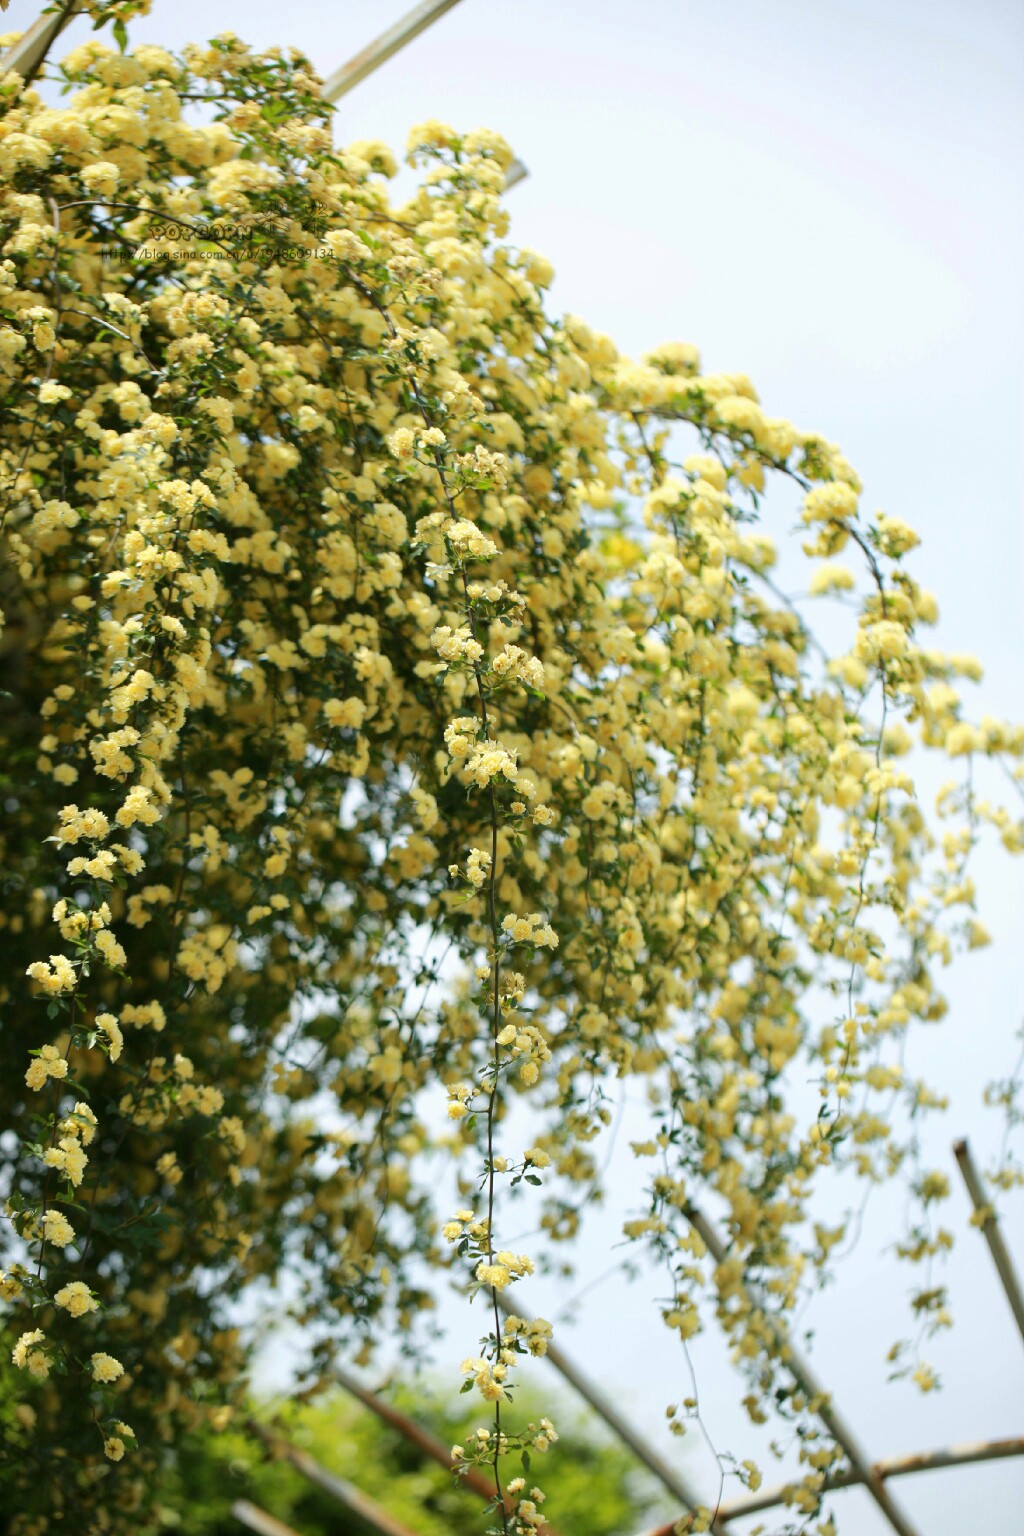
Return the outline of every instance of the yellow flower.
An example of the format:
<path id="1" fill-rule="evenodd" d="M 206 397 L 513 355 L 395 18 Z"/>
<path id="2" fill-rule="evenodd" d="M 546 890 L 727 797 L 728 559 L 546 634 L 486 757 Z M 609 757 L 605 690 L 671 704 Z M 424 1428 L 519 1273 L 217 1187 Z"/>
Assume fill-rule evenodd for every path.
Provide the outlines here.
<path id="1" fill-rule="evenodd" d="M 808 590 L 811 595 L 819 595 L 831 591 L 852 590 L 855 584 L 853 573 L 846 566 L 833 563 L 823 563 L 814 572 L 809 583 Z"/>
<path id="2" fill-rule="evenodd" d="M 54 1298 L 56 1305 L 68 1311 L 72 1317 L 79 1317 L 97 1309 L 98 1304 L 85 1282 L 75 1281 L 68 1283 L 55 1293 Z"/>
<path id="3" fill-rule="evenodd" d="M 55 1246 L 63 1248 L 72 1242 L 75 1236 L 74 1230 L 67 1218 L 61 1213 L 53 1209 L 48 1209 L 43 1212 L 42 1221 L 42 1231 L 45 1240 Z"/>
<path id="4" fill-rule="evenodd" d="M 102 1352 L 96 1352 L 91 1355 L 91 1370 L 94 1380 L 102 1384 L 109 1384 L 119 1379 L 124 1373 L 124 1367 L 114 1357 Z"/>
<path id="5" fill-rule="evenodd" d="M 509 1284 L 511 1277 L 509 1270 L 505 1265 L 498 1263 L 488 1263 L 482 1260 L 477 1266 L 475 1273 L 478 1281 L 482 1284 L 498 1289 L 503 1289 Z"/>
<path id="6" fill-rule="evenodd" d="M 51 1368 L 51 1361 L 46 1352 L 35 1346 L 45 1343 L 45 1333 L 40 1329 L 22 1333 L 12 1352 L 12 1362 L 17 1369 L 26 1369 L 36 1379 L 46 1379 Z"/>
<path id="7" fill-rule="evenodd" d="M 106 1037 L 108 1041 L 108 1053 L 110 1061 L 117 1061 L 121 1054 L 123 1046 L 123 1038 L 116 1017 L 110 1013 L 104 1012 L 97 1015 L 95 1022 L 97 1027 Z"/>
<path id="8" fill-rule="evenodd" d="M 25 1083 L 34 1090 L 40 1090 L 49 1078 L 59 1080 L 65 1078 L 68 1068 L 67 1061 L 54 1046 L 48 1045 L 41 1048 L 25 1073 Z"/>
<path id="9" fill-rule="evenodd" d="M 852 486 L 842 481 L 837 481 L 815 487 L 805 496 L 802 515 L 805 523 L 834 520 L 841 521 L 854 517 L 857 511 L 858 497 Z"/>

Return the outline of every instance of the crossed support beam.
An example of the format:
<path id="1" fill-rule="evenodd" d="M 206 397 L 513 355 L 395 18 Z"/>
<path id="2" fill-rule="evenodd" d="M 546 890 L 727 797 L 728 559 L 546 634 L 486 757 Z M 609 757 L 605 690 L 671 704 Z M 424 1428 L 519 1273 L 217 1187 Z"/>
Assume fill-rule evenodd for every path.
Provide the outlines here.
<path id="1" fill-rule="evenodd" d="M 810 1365 L 792 1342 L 783 1324 L 766 1318 L 778 1349 L 780 1358 L 802 1391 L 815 1403 L 817 1416 L 843 1451 L 849 1463 L 854 1481 L 863 1485 L 897 1536 L 917 1536 L 916 1528 L 895 1502 L 854 1432 L 832 1403 L 831 1396 L 819 1381 Z M 717 1264 L 722 1264 L 727 1258 L 726 1247 L 717 1231 L 698 1209 L 690 1207 L 687 1213 L 692 1226 L 701 1238 Z M 737 1511 L 734 1504 L 720 1509 L 720 1519 L 730 1520 Z M 745 1298 L 752 1309 L 757 1310 L 755 1300 L 744 1287 Z M 665 1536 L 672 1530 L 669 1526 L 664 1528 Z"/>
<path id="2" fill-rule="evenodd" d="M 360 1513 L 381 1536 L 415 1536 L 367 1497 L 327 1471 L 311 1457 L 265 1427 L 250 1421 L 248 1427 L 278 1456 L 289 1461 L 299 1473 L 353 1511 Z M 875 1462 L 870 1469 L 876 1483 L 917 1473 L 1024 1456 L 1024 1435 L 961 1445 Z M 372 1392 L 341 1368 L 335 1370 L 337 1381 L 354 1397 L 424 1454 L 449 1469 L 453 1466 L 447 1447 L 428 1430 Z M 727 1523 L 784 1504 L 793 1484 L 781 1484 L 728 1501 L 719 1507 L 714 1529 L 724 1529 Z M 258 1536 L 295 1536 L 288 1526 L 247 1501 L 238 1501 L 232 1510 L 238 1520 Z M 826 1492 L 863 1485 L 862 1476 L 852 1467 L 826 1477 Z M 470 1490 L 486 1501 L 494 1495 L 490 1481 L 475 1468 L 462 1478 Z M 675 1519 L 650 1532 L 648 1536 L 673 1536 Z M 583 1394 L 593 1405 L 591 1395 L 602 1396 L 573 1369 L 575 1378 L 587 1389 Z M 692 1495 L 682 1503 L 691 1511 L 696 1508 L 697 1498 Z M 558 1536 L 551 1527 L 541 1527 L 550 1536 Z M 616 1428 L 614 1417 L 607 1421 Z"/>
<path id="3" fill-rule="evenodd" d="M 333 102 L 345 95 L 457 4 L 460 0 L 424 0 L 331 75 L 324 84 L 323 93 L 326 100 Z M 73 17 L 83 9 L 84 0 L 63 0 L 52 13 L 42 15 L 3 56 L 4 70 L 14 70 L 29 82 L 37 73 L 55 39 Z"/>
<path id="4" fill-rule="evenodd" d="M 342 98 L 457 4 L 460 0 L 424 0 L 329 76 L 322 87 L 324 99 L 333 103 Z M 15 70 L 29 83 L 39 71 L 55 39 L 71 19 L 83 8 L 84 0 L 65 0 L 53 14 L 42 16 L 3 57 L 0 63 L 4 71 Z M 514 158 L 507 171 L 505 189 L 509 190 L 529 175 L 522 161 Z"/>
<path id="5" fill-rule="evenodd" d="M 825 1491 L 863 1486 L 898 1536 L 917 1536 L 915 1528 L 890 1494 L 886 1480 L 921 1472 L 1024 1455 L 1024 1436 L 956 1446 L 873 1463 L 781 1323 L 772 1326 L 782 1361 L 804 1393 L 817 1404 L 817 1414 L 847 1458 L 848 1468 L 826 1476 Z M 654 1451 L 607 1398 L 556 1345 L 549 1345 L 546 1357 L 686 1511 L 694 1512 L 701 1501 L 678 1471 Z M 965 1143 L 958 1143 L 954 1149 L 976 1208 L 1014 1314 L 1021 1323 L 1020 1286 Z M 344 1370 L 335 1371 L 339 1384 L 422 1452 L 446 1467 L 452 1466 L 449 1450 L 431 1433 L 367 1389 Z M 785 1503 L 793 1483 L 786 1483 L 728 1500 L 718 1508 L 712 1529 L 723 1536 L 730 1522 Z M 718 1232 L 698 1209 L 690 1207 L 688 1218 L 717 1264 L 727 1259 L 727 1249 Z M 316 1477 L 309 1470 L 310 1457 L 289 1450 L 282 1452 L 306 1475 L 325 1487 L 323 1468 Z M 493 1491 L 488 1481 L 474 1469 L 465 1481 L 479 1497 L 489 1498 Z M 649 1536 L 673 1536 L 674 1520 L 651 1532 Z M 499 1296 L 499 1303 L 506 1313 L 513 1311 L 511 1304 Z M 261 1536 L 286 1536 L 265 1527 Z"/>
<path id="6" fill-rule="evenodd" d="M 879 1480 L 905 1476 L 910 1474 L 1020 1456 L 1024 1456 L 1024 1436 L 969 1444 L 875 1462 L 872 1469 Z M 728 1520 L 752 1515 L 784 1503 L 791 1484 L 780 1484 L 732 1500 L 720 1506 L 720 1516 Z M 825 1487 L 828 1491 L 859 1486 L 861 1481 L 855 1472 L 849 1470 L 827 1475 Z M 669 1526 L 661 1528 L 666 1536 L 672 1530 Z"/>

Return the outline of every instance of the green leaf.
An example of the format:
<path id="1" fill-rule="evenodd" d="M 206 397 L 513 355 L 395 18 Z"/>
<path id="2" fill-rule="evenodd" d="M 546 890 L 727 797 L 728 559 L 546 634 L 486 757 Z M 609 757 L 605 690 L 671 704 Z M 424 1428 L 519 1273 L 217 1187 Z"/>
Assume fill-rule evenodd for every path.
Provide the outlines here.
<path id="1" fill-rule="evenodd" d="M 121 53 L 125 53 L 127 47 L 128 37 L 126 25 L 123 19 L 119 18 L 114 22 L 113 29 L 113 34 Z"/>

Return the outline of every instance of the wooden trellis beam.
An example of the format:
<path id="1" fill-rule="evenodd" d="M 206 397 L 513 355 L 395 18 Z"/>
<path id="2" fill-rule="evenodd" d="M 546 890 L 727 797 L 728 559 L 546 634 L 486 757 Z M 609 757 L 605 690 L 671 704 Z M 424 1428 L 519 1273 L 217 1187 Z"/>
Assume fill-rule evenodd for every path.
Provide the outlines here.
<path id="1" fill-rule="evenodd" d="M 819 1381 L 811 1367 L 793 1344 L 785 1327 L 774 1319 L 764 1318 L 773 1335 L 782 1361 L 804 1393 L 819 1404 L 815 1411 L 845 1455 L 855 1473 L 898 1536 L 916 1536 L 915 1528 L 895 1503 L 855 1434 L 832 1403 L 830 1395 Z M 698 1209 L 689 1206 L 687 1214 L 691 1224 L 703 1241 L 717 1264 L 722 1264 L 727 1258 L 726 1248 L 717 1232 Z M 744 1287 L 744 1296 L 752 1310 L 759 1310 L 749 1291 Z"/>
<path id="2" fill-rule="evenodd" d="M 398 1520 L 355 1486 L 331 1473 L 311 1456 L 251 1418 L 246 1423 L 246 1428 L 266 1446 L 273 1456 L 287 1461 L 305 1478 L 363 1520 L 382 1536 L 418 1536 L 415 1532 Z M 280 1531 L 274 1533 L 266 1532 L 263 1536 L 282 1536 Z"/>
<path id="3" fill-rule="evenodd" d="M 298 1536 L 291 1527 L 265 1511 L 260 1507 L 246 1500 L 237 1500 L 232 1506 L 232 1515 L 257 1536 Z"/>
<path id="4" fill-rule="evenodd" d="M 595 1412 L 658 1480 L 666 1490 L 690 1512 L 695 1513 L 701 1501 L 678 1471 L 667 1462 L 650 1444 L 648 1440 L 638 1434 L 602 1391 L 582 1373 L 557 1345 L 549 1342 L 545 1356 Z M 506 1315 L 525 1316 L 498 1292 L 498 1305 Z"/>
<path id="5" fill-rule="evenodd" d="M 459 0 L 424 0 L 338 69 L 325 81 L 322 94 L 329 101 L 337 101 L 365 79 L 454 6 Z"/>
<path id="6" fill-rule="evenodd" d="M 340 1367 L 335 1367 L 334 1376 L 342 1387 L 379 1418 L 429 1458 L 451 1471 L 455 1466 L 448 1447 L 438 1438 L 417 1422 L 371 1391 Z M 477 1467 L 468 1467 L 460 1476 L 460 1481 L 486 1502 L 494 1497 L 494 1484 Z"/>
<path id="7" fill-rule="evenodd" d="M 336 101 L 346 94 L 455 5 L 460 0 L 425 0 L 331 75 L 325 83 L 323 93 L 327 100 Z M 27 80 L 32 79 L 45 59 L 48 49 L 59 33 L 82 8 L 85 0 L 65 0 L 54 12 L 41 16 L 2 58 L 3 70 L 14 70 Z"/>
<path id="8" fill-rule="evenodd" d="M 0 59 L 0 72 L 16 71 L 27 83 L 32 81 L 40 69 L 53 42 L 75 14 L 81 10 L 84 0 L 66 0 L 54 12 L 42 15 Z"/>
<path id="9" fill-rule="evenodd" d="M 443 1442 L 417 1422 L 371 1391 L 340 1367 L 335 1367 L 334 1376 L 341 1386 L 378 1417 L 426 1455 L 450 1471 L 457 1466 Z M 459 1481 L 487 1503 L 495 1497 L 494 1482 L 476 1466 L 467 1466 L 460 1471 Z M 559 1536 L 555 1528 L 543 1521 L 537 1526 L 538 1536 Z M 511 1499 L 505 1495 L 506 1507 L 511 1508 Z"/>
<path id="10" fill-rule="evenodd" d="M 995 1211 L 986 1197 L 983 1181 L 973 1159 L 967 1139 L 960 1139 L 953 1144 L 953 1151 L 963 1179 L 979 1219 L 978 1223 L 984 1236 L 1022 1339 L 1024 1341 L 1024 1295 L 1010 1255 L 1006 1247 Z"/>
<path id="11" fill-rule="evenodd" d="M 426 0 L 417 6 L 327 78 L 322 93 L 326 101 L 337 102 L 454 6 L 460 0 Z M 509 190 L 528 176 L 527 167 L 518 159 L 513 159 L 506 174 L 505 191 Z"/>
<path id="12" fill-rule="evenodd" d="M 1020 1456 L 1024 1456 L 1024 1436 L 967 1444 L 875 1462 L 873 1470 L 878 1478 L 887 1479 L 928 1471 Z M 720 1515 L 727 1520 L 752 1515 L 784 1503 L 790 1484 L 781 1484 L 730 1500 L 721 1506 Z M 829 1491 L 862 1485 L 859 1476 L 851 1470 L 845 1470 L 826 1476 L 825 1488 Z M 673 1528 L 670 1523 L 650 1536 L 669 1536 Z"/>
<path id="13" fill-rule="evenodd" d="M 323 93 L 326 100 L 334 102 L 344 96 L 456 4 L 460 0 L 425 0 L 332 74 L 324 84 Z M 84 0 L 64 0 L 63 5 L 54 13 L 40 17 L 0 60 L 0 72 L 17 71 L 28 83 L 38 73 L 54 40 L 71 19 L 83 8 Z M 509 190 L 529 175 L 526 166 L 515 158 L 508 167 L 505 189 Z"/>

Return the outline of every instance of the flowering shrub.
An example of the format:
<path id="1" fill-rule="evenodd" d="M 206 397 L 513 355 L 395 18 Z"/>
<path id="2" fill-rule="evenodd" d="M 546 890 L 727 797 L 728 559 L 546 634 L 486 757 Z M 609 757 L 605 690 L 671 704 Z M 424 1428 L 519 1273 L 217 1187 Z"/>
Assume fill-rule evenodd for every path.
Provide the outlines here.
<path id="1" fill-rule="evenodd" d="M 812 1515 L 830 1458 L 786 1386 L 774 1330 L 824 1269 L 843 1231 L 808 1222 L 815 1187 L 838 1164 L 873 1182 L 903 1170 L 919 1200 L 906 1254 L 927 1262 L 952 1240 L 930 1217 L 944 1180 L 919 1166 L 906 1123 L 937 1100 L 899 1066 L 905 1032 L 945 1011 L 934 968 L 983 941 L 967 860 L 984 822 L 1018 852 L 1022 829 L 973 788 L 977 759 L 1000 760 L 1019 781 L 1024 732 L 964 713 L 957 681 L 979 669 L 926 644 L 937 609 L 909 568 L 916 535 L 897 518 L 862 514 L 856 473 L 832 444 L 765 412 L 745 375 L 704 373 L 693 347 L 671 344 L 633 364 L 580 320 L 546 315 L 547 262 L 509 244 L 501 194 L 512 152 L 497 135 L 425 124 L 410 139 L 421 182 L 404 204 L 388 201 L 394 158 L 376 142 L 335 149 L 316 77 L 295 52 L 254 55 L 230 34 L 179 59 L 152 45 L 121 53 L 92 40 L 63 61 L 71 100 L 53 109 L 13 74 L 0 83 L 0 308 L 4 795 L 3 1326 L 22 1397 L 4 1409 L 7 1454 L 0 1477 L 17 1535 L 146 1529 L 147 1471 L 165 1443 L 239 1402 L 249 1340 L 237 1302 L 287 1274 L 287 1301 L 310 1341 L 301 1379 L 325 1379 L 336 1347 L 360 1345 L 430 1309 L 429 1268 L 454 1271 L 486 1307 L 486 1335 L 463 1369 L 490 1417 L 458 1457 L 493 1469 L 502 1529 L 532 1531 L 542 1516 L 519 1460 L 557 1440 L 550 1422 L 516 1423 L 513 1392 L 521 1358 L 545 1353 L 551 1324 L 514 1311 L 536 1259 L 506 1247 L 505 1208 L 526 1196 L 549 1243 L 571 1242 L 598 1174 L 595 1151 L 617 1077 L 649 1084 L 651 1139 L 632 1145 L 645 1173 L 643 1209 L 626 1234 L 659 1257 L 672 1291 L 664 1322 L 683 1342 L 698 1329 L 704 1250 L 686 1212 L 706 1196 L 728 1229 L 729 1257 L 712 1278 L 755 1419 L 771 1389 L 798 1420 L 811 1473 L 794 1497 Z M 811 595 L 846 594 L 849 636 L 830 657 L 776 584 L 761 495 L 774 477 L 801 507 Z M 956 761 L 931 831 L 903 760 L 914 738 Z M 914 1301 L 924 1332 L 946 1321 L 944 1293 L 928 1274 Z M 438 1208 L 445 1160 L 457 1163 L 461 1208 Z M 821 1112 L 798 1109 L 790 1088 L 813 1075 Z M 816 982 L 832 1000 L 823 1025 L 808 1002 Z M 896 1363 L 931 1384 L 913 1346 Z M 697 1410 L 689 1399 L 670 1408 L 680 1431 Z"/>

